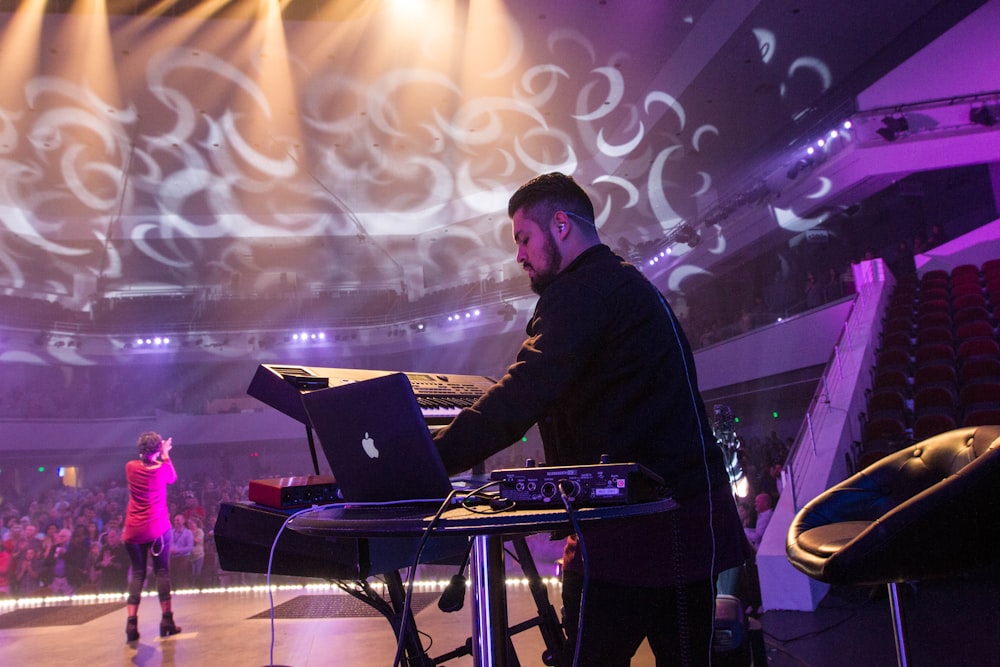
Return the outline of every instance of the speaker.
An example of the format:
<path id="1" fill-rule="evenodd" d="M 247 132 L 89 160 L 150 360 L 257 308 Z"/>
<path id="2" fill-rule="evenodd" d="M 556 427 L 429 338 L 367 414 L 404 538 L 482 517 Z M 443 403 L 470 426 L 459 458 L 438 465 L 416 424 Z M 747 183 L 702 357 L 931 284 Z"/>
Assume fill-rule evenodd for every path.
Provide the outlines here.
<path id="1" fill-rule="evenodd" d="M 214 535 L 220 569 L 239 572 L 266 573 L 272 545 L 285 520 L 293 513 L 250 503 L 222 503 L 215 526 Z M 365 579 L 368 575 L 367 543 L 361 540 L 324 538 L 298 533 L 286 527 L 281 534 L 275 549 L 271 570 L 272 574 L 333 579 Z"/>
<path id="2" fill-rule="evenodd" d="M 359 580 L 410 566 L 421 541 L 419 537 L 378 537 L 373 539 L 323 536 L 300 533 L 285 527 L 278 539 L 271 568 L 273 574 L 343 580 Z M 220 569 L 230 571 L 266 574 L 272 545 L 286 519 L 295 512 L 243 501 L 221 504 L 214 531 Z M 423 554 L 422 563 L 460 564 L 468 550 L 468 539 L 460 535 L 429 539 Z"/>

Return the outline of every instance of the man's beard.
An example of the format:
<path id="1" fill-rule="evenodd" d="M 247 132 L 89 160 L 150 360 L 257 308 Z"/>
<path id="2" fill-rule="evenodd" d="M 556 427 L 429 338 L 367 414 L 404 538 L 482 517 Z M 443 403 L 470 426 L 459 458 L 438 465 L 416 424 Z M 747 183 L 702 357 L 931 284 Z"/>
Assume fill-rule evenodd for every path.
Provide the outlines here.
<path id="1" fill-rule="evenodd" d="M 562 262 L 561 252 L 554 242 L 555 241 L 550 233 L 546 235 L 546 239 L 543 249 L 544 257 L 546 265 L 544 270 L 539 270 L 539 267 L 532 265 L 535 273 L 530 280 L 531 288 L 536 294 L 541 295 L 545 288 L 555 280 L 559 273 L 559 268 Z"/>

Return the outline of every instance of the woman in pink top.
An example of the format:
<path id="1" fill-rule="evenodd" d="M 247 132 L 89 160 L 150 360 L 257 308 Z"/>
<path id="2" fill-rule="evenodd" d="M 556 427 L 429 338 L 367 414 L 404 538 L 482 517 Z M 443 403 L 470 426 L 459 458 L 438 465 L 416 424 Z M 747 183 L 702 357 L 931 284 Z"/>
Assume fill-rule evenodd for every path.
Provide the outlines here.
<path id="1" fill-rule="evenodd" d="M 137 442 L 139 459 L 126 463 L 126 477 L 129 490 L 129 498 L 122 535 L 131 563 L 131 571 L 127 602 L 128 617 L 126 629 L 127 642 L 138 641 L 137 611 L 146 577 L 148 556 L 152 555 L 158 594 L 162 612 L 159 636 L 164 637 L 178 633 L 182 630 L 175 625 L 172 614 L 169 569 L 171 523 L 167 501 L 167 487 L 178 479 L 169 455 L 172 445 L 172 437 L 164 441 L 158 433 L 147 432 L 140 435 Z"/>

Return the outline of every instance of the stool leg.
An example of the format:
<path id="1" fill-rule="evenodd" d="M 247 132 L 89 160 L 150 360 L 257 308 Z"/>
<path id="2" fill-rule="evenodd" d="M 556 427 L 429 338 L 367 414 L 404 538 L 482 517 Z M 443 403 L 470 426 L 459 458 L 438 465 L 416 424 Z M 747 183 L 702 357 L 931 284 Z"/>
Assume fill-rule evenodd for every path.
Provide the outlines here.
<path id="1" fill-rule="evenodd" d="M 894 629 L 894 636 L 898 663 L 899 667 L 909 667 L 909 660 L 908 649 L 905 638 L 903 620 L 898 591 L 898 586 L 896 582 L 890 582 L 888 585 L 888 591 Z"/>

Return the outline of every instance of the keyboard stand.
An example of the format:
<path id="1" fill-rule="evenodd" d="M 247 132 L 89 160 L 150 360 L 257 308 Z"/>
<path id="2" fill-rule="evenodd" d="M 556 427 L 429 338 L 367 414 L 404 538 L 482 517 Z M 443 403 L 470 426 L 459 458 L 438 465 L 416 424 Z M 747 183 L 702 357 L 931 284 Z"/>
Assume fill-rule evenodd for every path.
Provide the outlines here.
<path id="1" fill-rule="evenodd" d="M 516 536 L 510 540 L 534 601 L 537 612 L 537 616 L 508 628 L 507 647 L 508 664 L 512 667 L 521 667 L 511 640 L 514 635 L 534 627 L 538 627 L 546 648 L 542 655 L 542 663 L 549 666 L 561 664 L 560 659 L 567 649 L 567 640 L 557 613 L 549 600 L 548 592 L 537 569 L 532 555 L 523 536 Z M 464 645 L 434 659 L 432 664 L 437 665 L 453 659 L 473 654 L 471 637 L 466 640 Z"/>
<path id="2" fill-rule="evenodd" d="M 366 581 L 339 582 L 340 588 L 349 594 L 373 607 L 388 620 L 398 640 L 401 630 L 404 636 L 405 664 L 409 667 L 432 667 L 473 653 L 471 636 L 464 645 L 435 658 L 428 656 L 420 641 L 420 636 L 412 613 L 407 614 L 405 631 L 401 629 L 402 614 L 405 604 L 405 585 L 398 570 L 384 575 L 388 601 L 372 589 Z M 524 537 L 519 535 L 510 540 L 536 606 L 537 616 L 508 628 L 507 647 L 508 663 L 510 667 L 521 667 L 510 637 L 534 627 L 539 628 L 546 648 L 542 655 L 542 664 L 551 666 L 560 664 L 559 660 L 566 649 L 567 640 L 556 611 L 549 600 L 548 592 L 537 569 L 532 555 Z"/>
<path id="3" fill-rule="evenodd" d="M 475 667 L 510 667 L 518 664 L 511 648 L 511 631 L 536 626 L 542 629 L 547 644 L 545 653 L 554 660 L 567 655 L 560 628 L 532 560 L 523 542 L 517 546 L 519 536 L 567 530 L 570 519 L 558 508 L 536 508 L 489 513 L 475 512 L 466 507 L 456 506 L 443 512 L 436 528 L 429 517 L 386 520 L 353 517 L 338 509 L 293 518 L 287 525 L 293 532 L 327 538 L 352 538 L 376 541 L 384 539 L 422 537 L 432 528 L 440 536 L 471 539 L 472 547 L 469 564 L 474 609 L 471 634 L 465 645 L 451 654 L 434 660 L 432 664 L 438 664 L 454 656 L 471 654 Z M 509 624 L 506 605 L 505 542 L 515 540 L 515 547 L 523 556 L 522 568 L 528 577 L 540 619 L 513 629 Z M 668 497 L 650 502 L 577 508 L 576 519 L 580 524 L 667 513 L 676 509 L 677 503 Z M 416 637 L 404 637 L 408 646 L 417 646 Z M 416 631 L 408 624 L 399 631 L 408 634 Z"/>
<path id="4" fill-rule="evenodd" d="M 404 635 L 403 644 L 405 656 L 405 664 L 409 667 L 432 667 L 437 663 L 429 657 L 423 648 L 412 613 L 406 614 L 406 627 L 402 630 L 402 618 L 405 605 L 405 586 L 399 571 L 390 571 L 383 576 L 389 597 L 388 602 L 372 589 L 366 580 L 347 582 L 337 582 L 340 588 L 356 598 L 370 605 L 388 620 L 398 641 L 401 631 Z"/>

